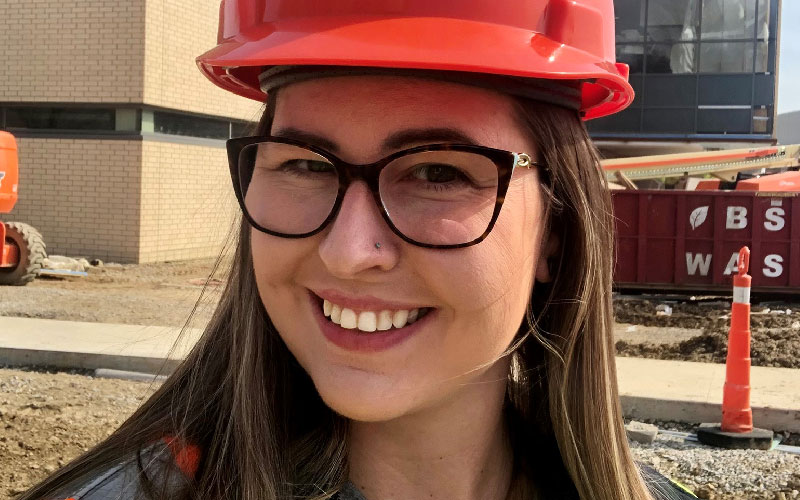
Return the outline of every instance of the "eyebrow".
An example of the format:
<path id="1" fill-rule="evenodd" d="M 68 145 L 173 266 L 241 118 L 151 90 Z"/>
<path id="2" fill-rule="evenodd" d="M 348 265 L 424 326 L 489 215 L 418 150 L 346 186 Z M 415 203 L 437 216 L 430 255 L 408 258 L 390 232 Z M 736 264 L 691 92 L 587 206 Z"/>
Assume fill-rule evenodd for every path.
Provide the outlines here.
<path id="1" fill-rule="evenodd" d="M 382 150 L 387 151 L 398 150 L 413 144 L 426 143 L 430 144 L 439 143 L 452 143 L 478 145 L 477 141 L 461 130 L 445 127 L 438 127 L 434 128 L 418 128 L 406 129 L 395 132 L 385 139 L 382 144 Z M 273 136 L 292 139 L 311 144 L 334 153 L 339 153 L 341 149 L 338 144 L 323 136 L 291 127 L 286 127 L 275 132 Z"/>

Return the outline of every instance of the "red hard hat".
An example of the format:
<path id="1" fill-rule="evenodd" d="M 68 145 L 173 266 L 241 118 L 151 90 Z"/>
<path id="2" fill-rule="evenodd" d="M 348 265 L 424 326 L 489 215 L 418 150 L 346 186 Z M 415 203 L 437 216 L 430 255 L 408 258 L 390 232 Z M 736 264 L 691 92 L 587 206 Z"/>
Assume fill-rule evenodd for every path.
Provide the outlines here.
<path id="1" fill-rule="evenodd" d="M 268 67 L 317 65 L 369 67 L 453 71 L 543 79 L 581 81 L 579 110 L 587 120 L 623 110 L 633 100 L 633 91 L 628 82 L 628 65 L 615 63 L 614 0 L 221 0 L 218 46 L 197 58 L 200 70 L 219 87 L 262 102 L 267 98 L 259 84 L 259 74 Z"/>

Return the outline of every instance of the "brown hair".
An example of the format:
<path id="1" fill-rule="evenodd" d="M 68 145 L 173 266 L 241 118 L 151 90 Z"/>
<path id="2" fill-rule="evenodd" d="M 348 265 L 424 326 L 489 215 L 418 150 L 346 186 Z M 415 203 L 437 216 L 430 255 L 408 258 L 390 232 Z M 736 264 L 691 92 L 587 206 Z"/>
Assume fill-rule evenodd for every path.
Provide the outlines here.
<path id="1" fill-rule="evenodd" d="M 507 410 L 515 456 L 515 471 L 509 498 L 520 499 L 566 497 L 568 491 L 583 499 L 612 500 L 647 500 L 651 497 L 627 446 L 617 389 L 612 332 L 611 284 L 613 239 L 610 194 L 589 136 L 576 112 L 540 102 L 516 99 L 519 121 L 532 135 L 549 170 L 543 188 L 548 198 L 549 227 L 561 241 L 559 254 L 551 263 L 554 280 L 547 284 L 538 284 L 514 347 L 508 387 Z M 249 225 L 240 223 L 234 256 L 221 300 L 200 341 L 177 370 L 143 406 L 106 440 L 25 494 L 19 500 L 52 497 L 87 479 L 90 475 L 135 453 L 168 434 L 200 446 L 203 455 L 194 481 L 180 491 L 168 491 L 167 481 L 156 481 L 142 474 L 141 487 L 151 498 L 328 499 L 347 479 L 347 421 L 323 404 L 310 379 L 281 340 L 257 293 L 251 255 Z M 260 135 L 270 131 L 275 97 L 272 93 L 257 131 Z"/>

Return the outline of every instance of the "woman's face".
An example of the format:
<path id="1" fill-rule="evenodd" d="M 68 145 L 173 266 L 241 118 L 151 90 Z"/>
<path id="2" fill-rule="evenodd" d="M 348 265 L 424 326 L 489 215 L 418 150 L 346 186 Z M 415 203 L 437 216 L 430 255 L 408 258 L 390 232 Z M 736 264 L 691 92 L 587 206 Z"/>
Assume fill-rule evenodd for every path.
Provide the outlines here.
<path id="1" fill-rule="evenodd" d="M 359 421 L 382 421 L 432 408 L 490 380 L 504 380 L 508 369 L 508 357 L 498 359 L 514 338 L 523 318 L 535 277 L 548 280 L 540 245 L 543 235 L 543 204 L 537 169 L 516 168 L 496 226 L 483 243 L 460 249 L 429 249 L 411 245 L 394 234 L 383 219 L 369 189 L 360 180 L 349 187 L 337 217 L 321 232 L 309 238 L 285 239 L 252 230 L 252 252 L 258 290 L 267 311 L 285 343 L 310 376 L 323 400 L 338 413 Z M 348 162 L 358 164 L 371 163 L 399 149 L 449 141 L 440 131 L 449 128 L 475 144 L 538 156 L 533 143 L 516 122 L 511 99 L 500 94 L 468 86 L 410 78 L 361 76 L 319 79 L 290 85 L 280 90 L 271 134 L 313 142 Z M 323 298 L 357 315 L 372 310 L 379 324 L 381 315 L 404 316 L 403 309 L 429 311 L 410 326 L 368 333 L 336 326 L 323 313 Z M 386 139 L 403 135 L 412 141 L 386 149 Z"/>

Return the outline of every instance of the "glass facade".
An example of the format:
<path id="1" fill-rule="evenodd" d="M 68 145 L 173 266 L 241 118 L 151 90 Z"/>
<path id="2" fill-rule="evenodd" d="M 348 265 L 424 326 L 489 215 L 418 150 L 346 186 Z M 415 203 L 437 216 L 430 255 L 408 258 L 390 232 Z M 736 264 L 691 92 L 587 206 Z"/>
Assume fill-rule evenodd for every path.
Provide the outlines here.
<path id="1" fill-rule="evenodd" d="M 224 118 L 205 117 L 174 111 L 149 110 L 140 108 L 100 108 L 88 105 L 53 106 L 49 104 L 31 105 L 0 104 L 0 130 L 7 130 L 13 133 L 42 134 L 64 134 L 72 136 L 94 135 L 135 134 L 146 131 L 167 135 L 223 140 L 253 133 L 257 124 L 243 121 Z M 151 127 L 142 127 L 142 113 L 151 116 Z"/>
<path id="2" fill-rule="evenodd" d="M 588 127 L 594 138 L 666 138 L 759 140 L 771 138 L 774 118 L 776 55 L 779 0 L 615 0 L 617 60 L 629 64 L 631 72 L 630 81 L 637 95 L 632 106 L 616 115 L 587 122 Z"/>
<path id="3" fill-rule="evenodd" d="M 47 107 L 21 106 L 17 107 L 10 107 L 3 109 L 1 125 L 10 129 L 49 130 L 88 131 L 113 131 L 115 127 L 115 110 L 99 108 L 76 108 L 78 109 Z"/>

